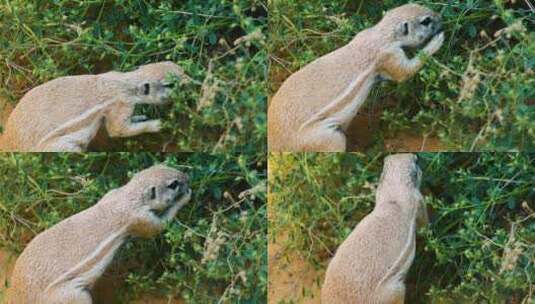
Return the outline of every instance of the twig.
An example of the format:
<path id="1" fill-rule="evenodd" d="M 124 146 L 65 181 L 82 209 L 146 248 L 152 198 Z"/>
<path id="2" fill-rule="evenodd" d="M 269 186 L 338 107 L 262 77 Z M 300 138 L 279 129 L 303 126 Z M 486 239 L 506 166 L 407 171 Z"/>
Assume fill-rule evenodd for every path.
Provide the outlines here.
<path id="1" fill-rule="evenodd" d="M 161 13 L 171 13 L 183 15 L 194 16 L 198 16 L 210 18 L 229 19 L 235 19 L 232 17 L 226 16 L 222 16 L 212 15 L 200 13 L 195 13 L 177 10 L 167 10 L 157 9 L 154 11 Z"/>
<path id="2" fill-rule="evenodd" d="M 532 12 L 535 13 L 535 7 L 529 0 L 525 0 L 526 3 Z"/>
<path id="3" fill-rule="evenodd" d="M 514 177 L 511 179 L 496 178 L 486 177 L 483 176 L 479 177 L 475 176 L 477 177 L 470 177 L 468 178 L 476 180 L 493 181 L 506 182 L 507 184 L 511 183 L 516 184 L 525 184 L 529 182 L 525 181 L 516 181 L 515 182 Z"/>

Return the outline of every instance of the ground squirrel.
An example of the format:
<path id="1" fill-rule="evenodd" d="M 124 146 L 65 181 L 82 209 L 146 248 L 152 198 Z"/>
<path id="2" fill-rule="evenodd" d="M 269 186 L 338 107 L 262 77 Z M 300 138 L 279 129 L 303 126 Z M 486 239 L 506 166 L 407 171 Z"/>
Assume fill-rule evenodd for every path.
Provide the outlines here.
<path id="1" fill-rule="evenodd" d="M 27 246 L 16 262 L 7 296 L 7 304 L 37 304 L 92 303 L 91 290 L 97 279 L 102 275 L 121 245 L 131 236 L 149 238 L 162 231 L 166 222 L 174 217 L 179 209 L 191 199 L 191 191 L 187 184 L 187 177 L 184 173 L 162 165 L 157 165 L 137 173 L 124 187 L 110 191 L 95 205 L 64 220 L 36 236 Z"/>
<path id="2" fill-rule="evenodd" d="M 404 279 L 414 259 L 416 242 L 416 229 L 428 223 L 427 214 L 419 188 L 422 173 L 416 163 L 416 156 L 412 154 L 398 154 L 385 157 L 383 172 L 376 193 L 376 202 L 374 210 L 361 221 L 337 250 L 335 255 L 328 267 L 321 294 L 322 303 L 340 304 L 344 303 L 377 304 L 403 303 L 405 294 Z"/>
<path id="3" fill-rule="evenodd" d="M 441 31 L 440 16 L 427 8 L 414 4 L 408 4 L 388 11 L 378 24 L 357 34 L 350 43 L 314 61 L 289 77 L 282 85 L 271 101 L 268 111 L 268 146 L 270 151 L 346 151 L 346 137 L 344 133 L 368 95 L 372 87 L 379 81 L 384 79 L 402 82 L 416 73 L 423 65 L 424 61 L 421 54 L 409 60 L 403 48 L 418 48 L 426 44 L 422 51 L 424 57 L 434 54 L 441 46 L 444 40 L 444 35 Z"/>
<path id="4" fill-rule="evenodd" d="M 135 104 L 161 104 L 167 102 L 171 89 L 171 83 L 166 81 L 166 77 L 171 73 L 186 80 L 183 70 L 171 61 L 144 65 L 133 71 L 124 73 L 112 72 L 96 75 L 85 75 L 61 77 L 34 88 L 25 95 L 17 105 L 9 117 L 5 127 L 5 131 L 0 138 L 0 151 L 32 151 L 36 152 L 85 151 L 89 143 L 95 136 L 100 127 L 104 125 L 110 137 L 129 137 L 148 132 L 159 132 L 162 123 L 158 120 L 149 120 L 144 116 L 133 116 Z"/>

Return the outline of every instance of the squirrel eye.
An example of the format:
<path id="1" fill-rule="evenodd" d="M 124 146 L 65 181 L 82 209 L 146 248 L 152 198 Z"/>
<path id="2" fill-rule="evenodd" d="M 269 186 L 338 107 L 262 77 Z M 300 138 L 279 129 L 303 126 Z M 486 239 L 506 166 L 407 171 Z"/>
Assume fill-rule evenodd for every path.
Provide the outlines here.
<path id="1" fill-rule="evenodd" d="M 427 26 L 427 25 L 431 24 L 432 21 L 430 17 L 427 17 L 419 23 L 422 25 Z"/>
<path id="2" fill-rule="evenodd" d="M 171 184 L 168 185 L 168 188 L 175 190 L 178 188 L 179 184 L 180 184 L 178 180 L 174 180 Z"/>
<path id="3" fill-rule="evenodd" d="M 145 83 L 143 86 L 144 90 L 143 94 L 146 95 L 148 95 L 150 91 L 150 87 L 149 83 Z"/>

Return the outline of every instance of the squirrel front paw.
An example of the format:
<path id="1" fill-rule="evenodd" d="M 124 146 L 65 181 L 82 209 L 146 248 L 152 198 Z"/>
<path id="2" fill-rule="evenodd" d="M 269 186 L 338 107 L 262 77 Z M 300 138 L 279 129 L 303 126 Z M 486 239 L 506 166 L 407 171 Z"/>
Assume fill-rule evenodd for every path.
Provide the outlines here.
<path id="1" fill-rule="evenodd" d="M 423 51 L 428 55 L 432 55 L 438 51 L 443 44 L 445 39 L 444 31 L 434 37 L 433 38 L 425 47 Z"/>
<path id="2" fill-rule="evenodd" d="M 136 122 L 142 122 L 147 120 L 148 118 L 147 116 L 143 115 L 134 115 L 133 117 L 132 115 L 131 121 L 135 123 Z"/>
<path id="3" fill-rule="evenodd" d="M 146 128 L 146 132 L 151 132 L 153 133 L 161 131 L 162 127 L 162 122 L 159 120 L 149 120 L 151 121 L 146 121 L 142 123 L 145 124 Z"/>

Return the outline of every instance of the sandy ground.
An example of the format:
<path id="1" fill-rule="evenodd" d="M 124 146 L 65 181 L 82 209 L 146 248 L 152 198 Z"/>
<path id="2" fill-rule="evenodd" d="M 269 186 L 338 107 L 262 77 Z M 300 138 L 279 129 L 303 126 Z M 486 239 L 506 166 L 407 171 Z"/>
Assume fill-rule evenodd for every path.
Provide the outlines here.
<path id="1" fill-rule="evenodd" d="M 359 114 L 357 115 L 350 125 L 347 132 L 348 142 L 348 151 L 364 151 L 373 144 L 374 129 L 375 130 L 379 129 L 379 116 L 382 111 L 378 110 L 373 115 Z M 384 151 L 393 152 L 419 152 L 424 151 L 435 152 L 447 150 L 446 146 L 442 144 L 438 138 L 434 137 L 425 137 L 416 135 L 406 134 L 401 134 L 394 138 L 384 138 Z"/>
<path id="2" fill-rule="evenodd" d="M 298 256 L 285 257 L 282 253 L 282 248 L 279 242 L 283 242 L 285 237 L 281 236 L 274 242 L 270 242 L 268 248 L 268 270 L 269 275 L 268 282 L 268 304 L 277 304 L 284 300 L 288 304 L 292 299 L 295 303 L 314 304 L 320 304 L 320 290 L 323 273 L 314 269 L 310 264 Z"/>
<path id="3" fill-rule="evenodd" d="M 4 303 L 4 293 L 6 285 L 6 281 L 10 276 L 14 266 L 15 261 L 15 257 L 10 254 L 7 252 L 0 250 L 0 303 Z"/>
<path id="4" fill-rule="evenodd" d="M 313 268 L 312 265 L 296 254 L 290 256 L 284 255 L 283 245 L 287 239 L 287 235 L 277 235 L 273 241 L 271 238 L 268 242 L 268 304 L 274 304 L 283 303 L 287 304 L 291 303 L 320 304 L 320 289 L 323 273 Z M 268 181 L 273 182 L 274 172 L 280 172 L 281 176 L 286 174 L 287 168 L 275 162 L 270 158 L 268 161 Z M 272 222 L 273 213 L 271 208 L 272 202 L 268 194 L 268 221 Z"/>
<path id="5" fill-rule="evenodd" d="M 421 136 L 407 135 L 392 139 L 385 139 L 385 151 L 398 152 L 434 152 L 447 151 L 442 144 L 438 138 L 431 137 L 425 138 Z"/>
<path id="6" fill-rule="evenodd" d="M 114 292 L 122 285 L 122 281 L 108 276 L 100 280 L 95 288 L 95 291 L 93 295 L 95 304 L 102 303 L 110 304 L 111 303 L 108 299 L 113 298 Z M 5 251 L 0 250 L 0 303 L 4 303 L 4 298 L 3 298 L 6 287 L 7 281 L 11 275 L 16 259 L 16 257 Z M 176 299 L 170 299 L 158 297 L 151 295 L 143 295 L 142 297 L 129 303 L 134 304 L 183 304 L 183 301 Z"/>
<path id="7" fill-rule="evenodd" d="M 0 97 L 0 126 L 4 126 L 7 119 L 13 108 L 8 102 Z"/>

